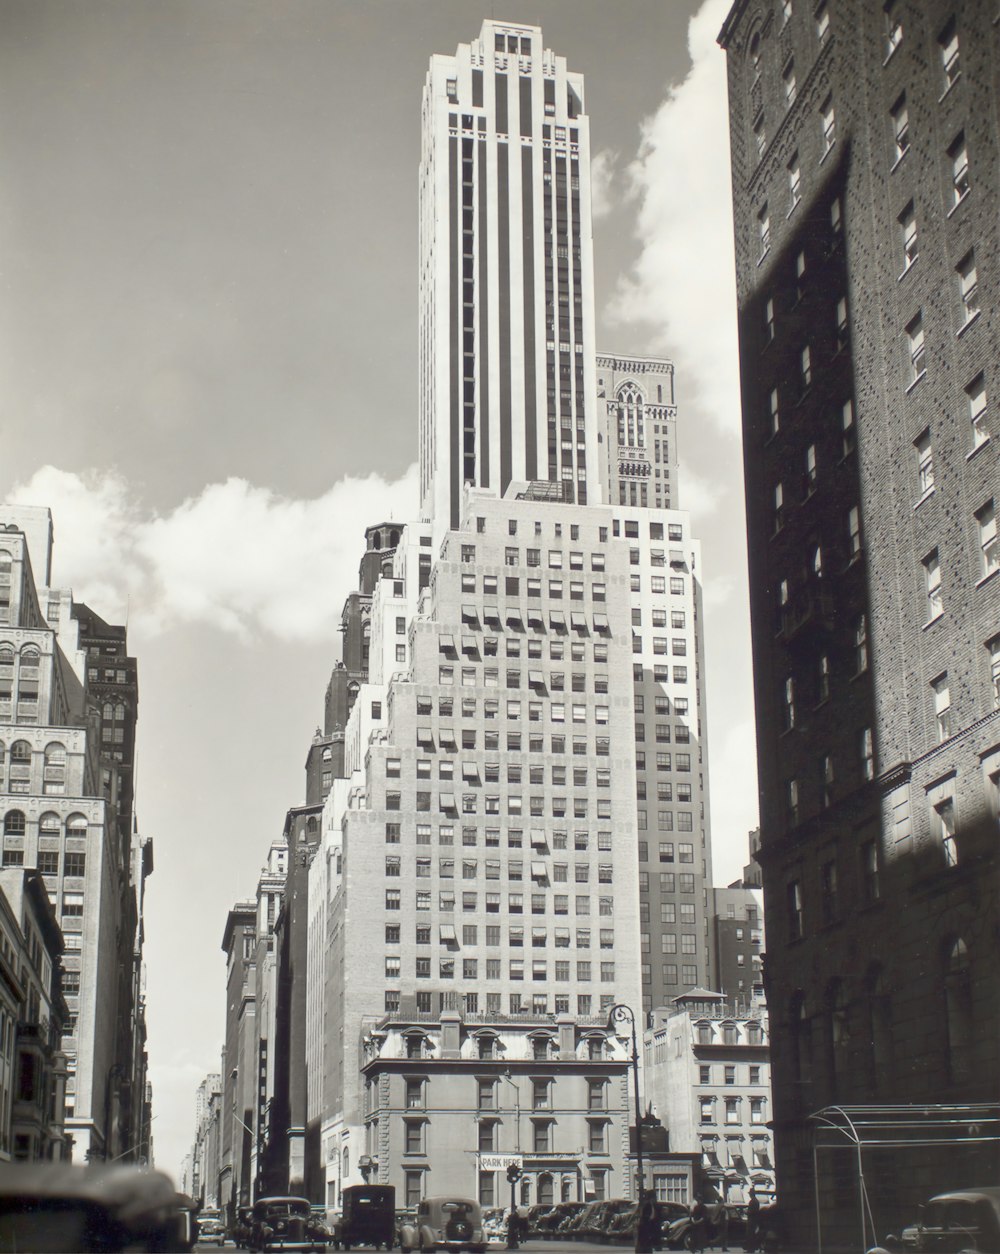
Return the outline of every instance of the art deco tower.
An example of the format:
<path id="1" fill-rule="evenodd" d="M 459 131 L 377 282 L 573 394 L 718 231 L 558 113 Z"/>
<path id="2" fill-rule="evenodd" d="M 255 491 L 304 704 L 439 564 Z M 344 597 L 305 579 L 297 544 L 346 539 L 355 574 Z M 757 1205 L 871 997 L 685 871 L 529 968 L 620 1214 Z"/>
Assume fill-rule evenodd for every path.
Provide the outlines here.
<path id="1" fill-rule="evenodd" d="M 460 46 L 454 56 L 433 56 L 423 95 L 420 183 L 420 466 L 423 515 L 441 532 L 458 524 L 463 482 L 503 494 L 511 481 L 553 481 L 553 499 L 579 503 L 598 501 L 589 136 L 581 76 L 567 71 L 565 59 L 544 48 L 540 28 L 485 21 L 478 41 Z"/>

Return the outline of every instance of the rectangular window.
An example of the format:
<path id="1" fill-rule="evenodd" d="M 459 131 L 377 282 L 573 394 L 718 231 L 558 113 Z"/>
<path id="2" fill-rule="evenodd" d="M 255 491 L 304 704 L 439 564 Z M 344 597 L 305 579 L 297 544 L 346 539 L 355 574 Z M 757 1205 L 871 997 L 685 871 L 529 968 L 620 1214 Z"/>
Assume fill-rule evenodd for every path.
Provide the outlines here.
<path id="1" fill-rule="evenodd" d="M 930 433 L 929 429 L 925 429 L 914 442 L 918 464 L 918 487 L 921 495 L 927 493 L 934 485 L 934 470 L 933 453 Z"/>
<path id="2" fill-rule="evenodd" d="M 894 153 L 896 162 L 901 160 L 908 150 L 910 144 L 908 122 L 908 114 L 905 93 L 898 98 L 891 110 L 891 115 L 894 140 Z"/>
<path id="3" fill-rule="evenodd" d="M 938 40 L 945 83 L 945 91 L 949 90 L 960 75 L 960 61 L 958 36 L 954 18 L 946 26 L 939 36 Z"/>
<path id="4" fill-rule="evenodd" d="M 965 392 L 968 399 L 970 420 L 972 429 L 972 447 L 974 451 L 989 440 L 989 433 L 987 425 L 987 396 L 984 373 L 980 373 L 965 387 Z"/>
<path id="5" fill-rule="evenodd" d="M 760 251 L 761 258 L 765 255 L 769 249 L 770 245 L 770 224 L 768 206 L 766 202 L 758 212 L 758 228 Z"/>
<path id="6" fill-rule="evenodd" d="M 927 622 L 933 621 L 943 613 L 942 582 L 938 550 L 934 548 L 925 557 L 922 562 L 924 573 L 925 591 L 927 606 Z"/>
<path id="7" fill-rule="evenodd" d="M 832 95 L 828 95 L 821 106 L 820 114 L 823 148 L 823 155 L 829 152 L 835 142 L 836 132 L 835 112 Z"/>
<path id="8" fill-rule="evenodd" d="M 952 723 L 950 693 L 947 672 L 931 682 L 937 738 L 940 743 L 946 740 L 952 735 Z"/>
<path id="9" fill-rule="evenodd" d="M 790 108 L 793 104 L 795 100 L 797 92 L 794 61 L 789 59 L 782 73 L 783 91 L 786 108 Z"/>
<path id="10" fill-rule="evenodd" d="M 974 251 L 970 250 L 960 262 L 956 268 L 963 319 L 967 324 L 978 314 L 980 309 Z"/>
<path id="11" fill-rule="evenodd" d="M 968 153 L 964 133 L 960 133 L 953 142 L 948 151 L 951 173 L 953 206 L 958 204 L 970 190 Z"/>
<path id="12" fill-rule="evenodd" d="M 994 502 L 992 498 L 975 513 L 978 535 L 978 540 L 981 553 L 981 577 L 985 578 L 1000 569 L 1000 545 L 998 545 L 997 526 Z"/>
<path id="13" fill-rule="evenodd" d="M 904 259 L 904 272 L 918 257 L 918 247 L 917 224 L 913 201 L 910 201 L 899 216 L 898 221 L 900 229 Z"/>
<path id="14" fill-rule="evenodd" d="M 922 313 L 918 313 L 905 328 L 906 341 L 908 360 L 908 369 L 907 386 L 911 385 L 917 381 L 925 370 L 925 349 Z"/>

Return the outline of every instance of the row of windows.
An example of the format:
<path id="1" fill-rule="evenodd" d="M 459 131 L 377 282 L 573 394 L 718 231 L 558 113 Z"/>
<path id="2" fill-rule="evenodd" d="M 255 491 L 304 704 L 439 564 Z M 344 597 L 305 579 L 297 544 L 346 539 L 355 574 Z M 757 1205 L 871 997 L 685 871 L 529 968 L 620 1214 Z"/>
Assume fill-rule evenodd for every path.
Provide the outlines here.
<path id="1" fill-rule="evenodd" d="M 847 782 L 850 788 L 856 787 L 857 783 L 874 779 L 875 769 L 872 731 L 867 727 L 861 729 L 857 736 L 858 758 L 855 777 Z M 817 761 L 816 780 L 821 809 L 830 807 L 836 795 L 836 776 L 833 754 L 822 754 Z M 802 821 L 803 779 L 797 776 L 786 780 L 786 819 L 790 828 L 796 826 Z"/>
<path id="2" fill-rule="evenodd" d="M 476 881 L 482 871 L 486 880 L 501 880 L 504 867 L 499 859 L 487 859 L 482 864 L 476 859 L 461 860 L 459 879 Z M 550 866 L 539 860 L 530 862 L 530 879 L 541 882 L 569 883 L 569 863 L 557 863 Z M 417 857 L 413 866 L 407 865 L 407 879 L 412 869 L 416 878 L 430 878 L 434 867 L 431 857 Z M 402 878 L 403 860 L 398 854 L 385 857 L 385 877 L 390 878 Z M 456 859 L 439 857 L 436 869 L 438 878 L 456 879 Z M 524 861 L 511 859 L 506 866 L 506 879 L 513 881 L 524 881 Z M 590 883 L 592 866 L 588 862 L 574 864 L 573 883 Z M 597 883 L 612 883 L 612 867 L 601 863 L 597 868 Z"/>
<path id="3" fill-rule="evenodd" d="M 3 817 L 3 832 L 5 836 L 24 836 L 27 830 L 27 822 L 25 814 L 19 810 L 10 810 Z M 54 812 L 45 812 L 38 818 L 38 831 L 41 836 L 53 835 L 58 836 L 62 830 L 63 819 Z M 65 831 L 68 836 L 86 837 L 89 820 L 83 814 L 73 813 L 65 818 Z"/>
<path id="4" fill-rule="evenodd" d="M 457 764 L 461 766 L 461 779 L 473 781 L 498 782 L 503 772 L 508 783 L 521 783 L 523 778 L 534 784 L 545 784 L 545 767 L 541 765 L 522 766 L 520 762 L 508 762 L 502 772 L 499 760 L 480 763 L 474 759 L 458 763 L 452 758 L 438 758 L 438 778 L 450 780 L 455 778 Z M 591 777 L 590 769 L 585 766 L 574 766 L 569 781 L 574 787 L 586 788 Z M 388 757 L 385 761 L 385 775 L 387 779 L 400 778 L 403 772 L 403 759 Z M 415 779 L 431 779 L 433 759 L 422 758 L 415 761 Z M 567 782 L 567 766 L 552 763 L 550 775 L 552 786 L 565 786 Z M 593 773 L 598 788 L 610 787 L 610 767 L 597 767 Z"/>
<path id="5" fill-rule="evenodd" d="M 541 670 L 526 670 L 508 667 L 503 674 L 504 686 L 508 689 L 517 689 L 525 685 L 538 690 L 565 691 L 565 672 L 553 672 L 547 675 Z M 462 687 L 500 688 L 501 675 L 499 667 L 485 666 L 480 669 L 474 666 L 463 666 L 459 670 Z M 602 672 L 589 676 L 582 672 L 570 674 L 571 691 L 581 693 L 590 691 L 601 694 L 607 694 L 609 681 L 607 672 Z M 456 667 L 446 666 L 439 669 L 439 682 L 446 686 L 454 684 Z M 448 636 L 442 638 L 441 653 L 455 651 Z M 475 717 L 475 706 L 471 705 L 467 717 Z"/>
<path id="6" fill-rule="evenodd" d="M 403 1118 L 403 1153 L 409 1155 L 432 1156 L 429 1133 L 431 1126 L 429 1119 Z M 555 1119 L 540 1119 L 533 1117 L 529 1120 L 531 1131 L 531 1148 L 534 1153 L 552 1153 L 556 1151 Z M 589 1152 L 606 1153 L 606 1121 L 591 1120 L 589 1124 Z M 478 1150 L 495 1150 L 497 1121 L 480 1122 L 478 1129 Z M 492 1182 L 496 1173 L 480 1171 L 480 1195 L 493 1199 L 493 1187 L 487 1187 L 487 1181 Z M 415 1182 L 414 1195 L 418 1199 L 419 1182 Z M 579 1149 L 579 1145 L 574 1145 L 572 1151 L 574 1155 Z M 410 1188 L 408 1183 L 406 1192 L 409 1197 Z"/>
<path id="7" fill-rule="evenodd" d="M 872 905 L 881 898 L 880 869 L 877 843 L 873 840 L 862 842 L 858 854 L 860 905 Z M 841 916 L 842 910 L 837 860 L 831 857 L 821 864 L 819 872 L 820 919 L 824 926 L 834 922 Z M 786 884 L 786 918 L 790 939 L 797 940 L 805 935 L 806 921 L 804 907 L 803 882 L 797 877 Z"/>
<path id="8" fill-rule="evenodd" d="M 530 962 L 530 978 L 534 981 L 547 981 L 550 977 L 557 982 L 570 982 L 573 963 L 568 960 L 558 960 L 550 964 L 540 958 Z M 478 959 L 464 959 L 458 972 L 463 979 L 499 980 L 503 978 L 501 959 L 486 959 L 480 972 Z M 599 967 L 600 982 L 614 983 L 616 966 L 612 960 L 593 964 L 587 960 L 578 960 L 575 965 L 575 979 L 579 982 L 590 982 L 594 977 L 592 973 L 595 967 Z M 440 956 L 437 962 L 436 978 L 450 980 L 456 978 L 457 961 L 454 957 Z M 419 956 L 414 959 L 413 973 L 416 979 L 430 979 L 432 975 L 432 958 Z M 524 959 L 510 958 L 507 964 L 507 978 L 516 981 L 525 980 L 526 964 Z M 390 979 L 398 979 L 401 974 L 401 958 L 389 955 L 385 960 L 385 976 Z"/>
<path id="9" fill-rule="evenodd" d="M 559 829 L 553 830 L 533 829 L 529 832 L 529 846 L 542 853 L 550 846 L 557 851 L 569 848 L 569 831 Z M 439 824 L 437 831 L 437 844 L 451 847 L 455 842 L 455 826 L 451 824 Z M 418 822 L 415 827 L 415 844 L 431 845 L 433 830 L 432 824 Z M 573 834 L 573 848 L 578 851 L 585 851 L 592 846 L 590 829 L 578 829 Z M 402 835 L 402 823 L 388 821 L 385 826 L 385 839 L 387 844 L 400 844 Z M 475 847 L 481 840 L 476 826 L 462 826 L 461 831 L 461 842 L 464 847 Z M 501 832 L 500 827 L 486 827 L 482 835 L 486 848 L 499 848 Z M 523 829 L 510 828 L 506 830 L 508 848 L 521 849 L 524 843 Z M 612 847 L 611 831 L 599 831 L 596 835 L 596 846 L 602 852 L 610 852 Z"/>
<path id="10" fill-rule="evenodd" d="M 499 815 L 503 812 L 510 816 L 530 815 L 534 817 L 552 816 L 557 818 L 566 817 L 570 813 L 566 797 L 552 797 L 547 805 L 545 796 L 531 796 L 525 809 L 523 796 L 519 794 L 508 794 L 505 799 L 505 808 L 501 807 L 502 797 L 497 794 L 487 794 L 483 799 L 482 812 L 487 815 Z M 477 815 L 480 811 L 479 794 L 473 793 L 456 794 L 442 791 L 438 796 L 438 811 L 443 814 Z M 591 808 L 588 797 L 572 797 L 572 817 L 579 819 L 587 818 Z M 402 810 L 403 793 L 390 791 L 385 793 L 384 810 L 391 812 Z M 428 792 L 416 792 L 414 809 L 419 813 L 429 813 L 432 808 L 432 794 Z M 598 819 L 611 819 L 611 799 L 597 799 L 595 812 Z"/>
<path id="11" fill-rule="evenodd" d="M 563 661 L 567 656 L 566 644 L 570 645 L 568 657 L 574 662 L 585 662 L 587 658 L 587 642 L 579 639 L 568 641 L 561 637 L 549 637 L 548 656 L 551 661 Z M 487 634 L 480 639 L 473 634 L 462 634 L 460 641 L 461 652 L 479 654 L 484 658 L 498 658 L 499 637 Z M 526 656 L 530 659 L 541 659 L 543 655 L 541 638 L 529 638 L 525 641 L 523 654 L 521 637 L 514 635 L 505 636 L 505 655 L 508 659 Z M 596 640 L 592 642 L 591 658 L 596 663 L 608 663 L 608 645 L 606 641 Z M 477 606 L 462 605 L 462 626 L 475 627 L 478 623 Z M 447 635 L 441 638 L 447 642 Z M 496 622 L 500 621 L 498 612 Z M 449 649 L 454 649 L 453 642 Z"/>
<path id="12" fill-rule="evenodd" d="M 713 1124 L 717 1122 L 717 1098 L 713 1095 L 701 1095 L 699 1099 L 700 1125 Z M 723 1098 L 724 1112 L 724 1123 L 729 1124 L 739 1124 L 745 1119 L 741 1109 L 742 1098 L 736 1097 Z M 766 1099 L 762 1097 L 750 1097 L 749 1102 L 750 1124 L 760 1125 L 766 1123 L 765 1110 Z"/>
<path id="13" fill-rule="evenodd" d="M 571 998 L 569 993 L 532 992 L 529 997 L 519 992 L 508 992 L 506 1014 L 513 1016 L 530 1013 L 533 1017 L 569 1013 Z M 467 1015 L 478 1013 L 484 1008 L 486 1014 L 503 1014 L 503 993 L 487 992 L 481 998 L 478 992 L 464 991 L 460 995 L 463 1012 Z M 421 988 L 414 992 L 416 1011 L 421 1014 L 437 1012 L 450 1007 L 455 994 L 452 988 L 436 992 Z M 576 993 L 576 1015 L 586 1018 L 596 1012 L 604 1015 L 615 1003 L 615 994 L 611 992 L 599 994 L 597 998 L 591 993 Z M 387 1013 L 399 1012 L 401 995 L 399 989 L 386 989 L 384 993 L 384 1006 Z M 481 1049 L 479 1057 L 491 1057 L 495 1054 L 484 1054 Z M 692 977 L 688 983 L 696 984 L 696 978 Z"/>
<path id="14" fill-rule="evenodd" d="M 39 850 L 36 856 L 37 869 L 44 875 L 57 876 L 60 872 L 60 862 L 62 857 L 62 873 L 68 877 L 83 877 L 86 872 L 86 853 L 81 851 L 67 851 L 61 855 L 59 850 Z M 24 866 L 24 851 L 20 849 L 4 847 L 2 861 L 3 866 Z"/>
<path id="15" fill-rule="evenodd" d="M 19 657 L 21 669 L 38 670 L 40 665 L 40 651 L 37 646 L 29 644 L 22 645 L 19 651 L 13 644 L 5 643 L 0 643 L 0 670 L 13 668 L 16 658 Z"/>
<path id="16" fill-rule="evenodd" d="M 695 877 L 693 873 L 659 872 L 657 883 L 661 894 L 673 894 L 679 891 L 681 894 L 694 893 L 695 889 Z M 661 922 L 675 922 L 673 903 L 663 902 L 661 906 Z M 639 871 L 640 893 L 648 893 L 650 885 L 649 872 L 645 871 Z"/>
<path id="17" fill-rule="evenodd" d="M 549 899 L 545 893 L 529 894 L 530 912 L 535 915 L 546 914 L 550 899 L 552 904 L 552 914 L 568 916 L 570 897 L 564 894 L 555 894 Z M 438 895 L 437 910 L 452 914 L 456 908 L 456 895 L 454 891 L 441 889 Z M 507 914 L 524 914 L 524 894 L 511 892 L 507 894 L 505 908 Z M 385 910 L 398 912 L 402 906 L 402 889 L 387 888 L 385 892 Z M 417 911 L 431 911 L 433 893 L 428 890 L 416 890 L 412 900 Z M 485 912 L 499 914 L 501 910 L 502 893 L 487 892 L 483 895 Z M 589 895 L 579 895 L 574 898 L 576 916 L 590 916 L 592 899 Z M 476 912 L 479 908 L 479 893 L 466 891 L 461 898 L 462 911 Z M 597 914 L 607 917 L 613 916 L 613 897 L 599 897 Z"/>

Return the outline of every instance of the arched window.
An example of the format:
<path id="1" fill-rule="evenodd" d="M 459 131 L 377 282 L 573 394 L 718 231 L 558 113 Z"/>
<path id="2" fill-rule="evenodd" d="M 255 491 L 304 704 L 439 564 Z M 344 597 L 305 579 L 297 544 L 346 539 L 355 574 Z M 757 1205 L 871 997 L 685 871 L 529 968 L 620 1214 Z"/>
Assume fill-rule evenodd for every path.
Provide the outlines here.
<path id="1" fill-rule="evenodd" d="M 39 832 L 40 836 L 57 836 L 60 834 L 61 826 L 59 815 L 54 812 L 49 811 L 42 814 L 39 819 Z"/>
<path id="2" fill-rule="evenodd" d="M 972 986 L 969 957 L 966 945 L 960 937 L 952 937 L 946 941 L 944 949 L 944 983 L 947 1042 L 947 1060 L 949 1076 L 955 1083 L 968 1079 L 971 1069 L 971 1048 L 973 1039 Z"/>
<path id="3" fill-rule="evenodd" d="M 0 668 L 7 667 L 13 667 L 15 658 L 15 649 L 9 644 L 2 644 L 0 647 Z"/>
<path id="4" fill-rule="evenodd" d="M 348 707 L 349 711 L 352 709 L 360 690 L 358 683 L 352 681 L 348 686 Z"/>
<path id="5" fill-rule="evenodd" d="M 110 702 L 105 702 L 102 707 L 102 718 L 107 721 L 111 721 L 114 716 L 114 705 Z"/>
<path id="6" fill-rule="evenodd" d="M 618 409 L 618 443 L 622 445 L 644 447 L 643 413 L 643 396 L 635 384 L 625 384 L 617 393 Z"/>
<path id="7" fill-rule="evenodd" d="M 38 669 L 40 662 L 40 653 L 36 646 L 27 645 L 22 648 L 20 655 L 20 661 L 21 669 Z"/>
<path id="8" fill-rule="evenodd" d="M 381 531 L 376 530 L 372 534 L 371 540 L 372 548 L 377 550 L 382 548 Z"/>
<path id="9" fill-rule="evenodd" d="M 87 837 L 88 820 L 83 814 L 77 813 L 69 815 L 66 821 L 66 828 L 67 836 L 74 837 Z"/>
<path id="10" fill-rule="evenodd" d="M 760 34 L 755 32 L 750 41 L 749 46 L 749 56 L 751 64 L 752 76 L 752 81 L 756 80 L 760 73 L 761 47 Z"/>
<path id="11" fill-rule="evenodd" d="M 488 1059 L 497 1057 L 499 1042 L 497 1036 L 492 1033 L 483 1033 L 478 1035 L 476 1039 L 477 1047 L 477 1054 L 480 1059 Z"/>
<path id="12" fill-rule="evenodd" d="M 546 1035 L 531 1036 L 532 1056 L 534 1060 L 547 1060 L 551 1055 L 553 1043 L 552 1038 Z"/>
<path id="13" fill-rule="evenodd" d="M 26 828 L 25 814 L 18 810 L 11 810 L 4 817 L 4 836 L 24 836 Z"/>
<path id="14" fill-rule="evenodd" d="M 349 1164 L 350 1162 L 349 1147 L 344 1145 L 342 1152 L 342 1178 L 347 1178 L 349 1175 Z"/>
<path id="15" fill-rule="evenodd" d="M 394 529 L 390 533 L 390 546 L 394 548 L 399 545 L 399 531 Z"/>
<path id="16" fill-rule="evenodd" d="M 867 1000 L 869 1055 L 869 1075 L 871 1090 L 875 1095 L 883 1090 L 885 1083 L 891 1074 L 893 1062 L 892 1015 L 891 999 L 888 992 L 882 967 L 878 964 L 871 964 L 866 979 L 866 996 Z"/>
<path id="17" fill-rule="evenodd" d="M 11 763 L 31 763 L 31 746 L 27 741 L 19 740 L 12 744 L 10 752 Z"/>
<path id="18" fill-rule="evenodd" d="M 587 1038 L 587 1055 L 590 1060 L 602 1060 L 605 1056 L 605 1038 L 597 1036 L 591 1036 Z"/>
<path id="19" fill-rule="evenodd" d="M 537 1183 L 537 1203 L 540 1205 L 554 1205 L 554 1199 L 553 1178 L 550 1173 L 544 1172 L 538 1176 Z"/>
<path id="20" fill-rule="evenodd" d="M 115 719 L 118 721 L 123 721 L 126 716 L 126 708 L 124 703 L 119 702 L 115 708 Z"/>
<path id="21" fill-rule="evenodd" d="M 61 742 L 51 742 L 45 747 L 44 754 L 44 759 L 46 767 L 64 767 L 66 760 L 66 748 Z"/>
<path id="22" fill-rule="evenodd" d="M 385 559 L 381 565 L 381 574 L 384 576 L 391 576 L 393 567 L 392 559 Z"/>

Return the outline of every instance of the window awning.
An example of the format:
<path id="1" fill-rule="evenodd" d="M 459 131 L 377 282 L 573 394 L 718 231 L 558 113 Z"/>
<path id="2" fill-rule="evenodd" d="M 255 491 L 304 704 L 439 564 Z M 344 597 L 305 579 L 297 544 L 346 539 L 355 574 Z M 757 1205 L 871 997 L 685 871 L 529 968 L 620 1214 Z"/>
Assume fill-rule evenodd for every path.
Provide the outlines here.
<path id="1" fill-rule="evenodd" d="M 474 653 L 478 651 L 477 640 L 475 636 L 469 635 L 462 635 L 462 651 L 465 653 Z"/>
<path id="2" fill-rule="evenodd" d="M 485 621 L 500 624 L 501 620 L 498 605 L 485 605 L 483 609 L 483 616 Z"/>
<path id="3" fill-rule="evenodd" d="M 551 610 L 549 614 L 549 621 L 551 626 L 565 627 L 565 616 L 563 612 L 558 610 Z"/>
<path id="4" fill-rule="evenodd" d="M 520 624 L 522 619 L 520 608 L 515 606 L 516 607 L 508 607 L 506 614 L 506 619 L 507 623 Z"/>
<path id="5" fill-rule="evenodd" d="M 463 622 L 470 623 L 478 621 L 478 609 L 476 605 L 467 603 L 462 605 L 461 613 Z"/>
<path id="6" fill-rule="evenodd" d="M 439 730 L 439 738 L 442 744 L 453 746 L 456 744 L 456 736 L 453 728 L 447 727 L 441 727 Z"/>
<path id="7" fill-rule="evenodd" d="M 686 565 L 686 559 L 684 551 L 679 549 L 670 549 L 670 560 L 671 566 L 680 567 Z"/>
<path id="8" fill-rule="evenodd" d="M 533 686 L 544 686 L 544 676 L 542 671 L 538 670 L 529 671 L 529 683 Z"/>
<path id="9" fill-rule="evenodd" d="M 465 761 L 462 765 L 462 775 L 463 779 L 474 779 L 478 778 L 479 771 L 478 764 L 473 761 Z"/>
<path id="10" fill-rule="evenodd" d="M 441 810 L 452 810 L 456 809 L 455 795 L 452 793 L 441 793 L 439 796 L 439 805 Z"/>
<path id="11" fill-rule="evenodd" d="M 545 863 L 541 861 L 531 861 L 531 877 L 534 879 L 546 879 L 547 873 Z"/>
<path id="12" fill-rule="evenodd" d="M 532 929 L 532 938 L 547 938 L 547 929 L 543 926 L 534 926 Z"/>
<path id="13" fill-rule="evenodd" d="M 541 829 L 532 829 L 530 840 L 531 846 L 537 848 L 545 848 L 547 843 L 545 830 Z"/>
<path id="14" fill-rule="evenodd" d="M 449 633 L 443 633 L 439 635 L 439 651 L 443 653 L 455 651 L 455 645 L 454 636 Z"/>
<path id="15" fill-rule="evenodd" d="M 433 743 L 433 735 L 431 727 L 418 727 L 417 732 L 417 742 L 421 744 Z"/>
<path id="16" fill-rule="evenodd" d="M 586 616 L 581 612 L 571 612 L 571 624 L 574 629 L 586 631 Z"/>
<path id="17" fill-rule="evenodd" d="M 439 927 L 439 936 L 441 941 L 448 942 L 454 942 L 456 939 L 456 930 L 454 924 L 441 923 Z"/>
<path id="18" fill-rule="evenodd" d="M 749 1172 L 744 1158 L 742 1154 L 733 1154 L 732 1157 L 733 1166 L 737 1173 L 742 1176 L 749 1176 Z"/>
<path id="19" fill-rule="evenodd" d="M 609 623 L 607 614 L 603 612 L 594 612 L 593 617 L 594 629 L 600 631 L 605 631 L 609 630 Z"/>
<path id="20" fill-rule="evenodd" d="M 530 626 L 544 627 L 544 617 L 540 610 L 530 608 L 527 612 L 527 621 Z"/>

